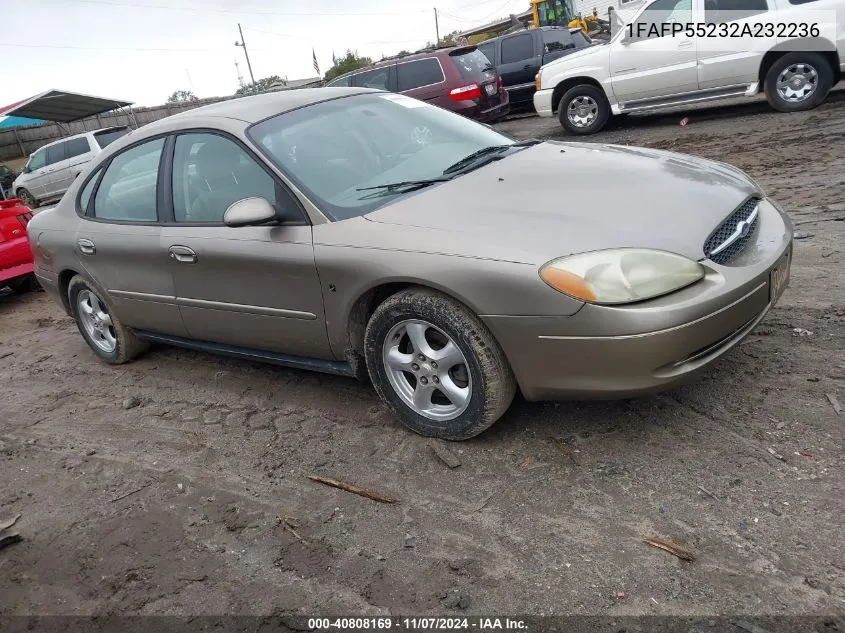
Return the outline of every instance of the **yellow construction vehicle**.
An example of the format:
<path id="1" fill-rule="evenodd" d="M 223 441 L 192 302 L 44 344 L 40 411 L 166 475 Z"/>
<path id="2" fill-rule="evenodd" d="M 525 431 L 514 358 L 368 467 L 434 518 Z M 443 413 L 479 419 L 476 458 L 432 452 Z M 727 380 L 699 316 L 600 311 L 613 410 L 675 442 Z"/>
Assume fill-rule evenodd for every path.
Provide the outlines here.
<path id="1" fill-rule="evenodd" d="M 530 0 L 532 11 L 532 28 L 537 28 L 543 26 L 568 26 L 572 28 L 579 28 L 591 36 L 611 34 L 609 22 L 599 18 L 595 9 L 592 15 L 583 16 L 579 13 L 575 13 L 571 0 Z"/>

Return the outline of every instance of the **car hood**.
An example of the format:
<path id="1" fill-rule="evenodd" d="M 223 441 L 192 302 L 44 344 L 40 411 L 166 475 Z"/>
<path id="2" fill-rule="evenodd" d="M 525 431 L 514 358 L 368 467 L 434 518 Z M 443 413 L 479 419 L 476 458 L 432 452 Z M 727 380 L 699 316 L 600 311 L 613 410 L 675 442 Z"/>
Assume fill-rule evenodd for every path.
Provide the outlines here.
<path id="1" fill-rule="evenodd" d="M 581 65 L 591 57 L 597 57 L 607 55 L 607 49 L 606 42 L 589 46 L 566 55 L 550 62 L 542 66 L 541 70 L 545 71 L 550 68 L 555 68 L 562 65 L 576 64 Z"/>
<path id="2" fill-rule="evenodd" d="M 617 247 L 639 247 L 666 250 L 697 260 L 704 258 L 703 245 L 716 226 L 751 195 L 762 195 L 757 186 L 739 170 L 725 164 L 665 151 L 603 144 L 547 142 L 524 149 L 455 179 L 409 195 L 364 217 L 374 223 L 414 228 L 414 232 L 392 231 L 394 248 L 413 248 L 441 253 L 540 264 L 559 256 Z"/>

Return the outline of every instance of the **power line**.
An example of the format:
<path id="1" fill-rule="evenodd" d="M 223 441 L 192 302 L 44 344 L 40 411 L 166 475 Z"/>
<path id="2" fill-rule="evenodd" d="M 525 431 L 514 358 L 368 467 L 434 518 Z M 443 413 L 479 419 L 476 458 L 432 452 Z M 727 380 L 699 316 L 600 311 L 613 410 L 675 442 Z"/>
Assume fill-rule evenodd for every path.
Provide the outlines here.
<path id="1" fill-rule="evenodd" d="M 272 15 L 289 17 L 302 16 L 327 16 L 344 17 L 367 16 L 404 15 L 428 13 L 428 10 L 396 11 L 362 12 L 318 12 L 311 11 L 303 12 L 277 11 L 234 9 L 225 9 L 205 7 L 189 7 L 147 4 L 138 4 L 115 2 L 107 0 L 72 0 L 78 3 L 91 4 L 139 9 L 149 9 L 209 13 L 266 15 Z"/>
<path id="2" fill-rule="evenodd" d="M 494 17 L 499 15 L 509 6 L 513 3 L 513 0 L 507 0 L 506 2 L 493 12 L 484 17 L 468 18 L 454 15 L 444 11 L 440 11 L 441 15 L 445 16 L 455 21 L 466 23 L 483 23 Z"/>

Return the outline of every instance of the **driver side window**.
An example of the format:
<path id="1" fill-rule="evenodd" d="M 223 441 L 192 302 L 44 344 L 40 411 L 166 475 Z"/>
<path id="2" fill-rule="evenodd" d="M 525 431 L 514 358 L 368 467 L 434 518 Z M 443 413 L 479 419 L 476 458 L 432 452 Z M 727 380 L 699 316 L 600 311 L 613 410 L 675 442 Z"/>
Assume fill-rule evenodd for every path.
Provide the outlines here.
<path id="1" fill-rule="evenodd" d="M 175 221 L 222 224 L 225 211 L 235 202 L 250 197 L 262 197 L 276 207 L 276 188 L 274 179 L 242 148 L 232 140 L 216 134 L 198 133 L 179 135 L 176 140 L 173 167 L 173 204 Z"/>
<path id="2" fill-rule="evenodd" d="M 642 12 L 640 16 L 633 24 L 633 31 L 634 39 L 643 40 L 666 36 L 671 36 L 671 29 L 663 25 L 676 22 L 685 25 L 692 22 L 693 12 L 692 0 L 657 0 Z"/>
<path id="3" fill-rule="evenodd" d="M 46 160 L 46 150 L 42 149 L 35 152 L 31 157 L 27 166 L 29 171 L 34 171 L 39 169 L 45 166 Z"/>

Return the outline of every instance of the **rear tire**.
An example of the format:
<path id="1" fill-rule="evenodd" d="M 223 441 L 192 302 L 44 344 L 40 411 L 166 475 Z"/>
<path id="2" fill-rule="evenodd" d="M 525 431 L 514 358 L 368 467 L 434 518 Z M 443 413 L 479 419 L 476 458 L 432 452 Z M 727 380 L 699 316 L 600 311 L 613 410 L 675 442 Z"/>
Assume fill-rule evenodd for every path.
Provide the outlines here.
<path id="1" fill-rule="evenodd" d="M 606 97 L 602 90 L 590 84 L 581 84 L 570 89 L 564 94 L 560 102 L 558 114 L 561 125 L 571 134 L 582 135 L 594 134 L 602 129 L 608 121 L 610 114 L 610 107 Z"/>
<path id="2" fill-rule="evenodd" d="M 793 112 L 813 109 L 825 100 L 833 84 L 833 72 L 827 60 L 816 52 L 793 52 L 785 55 L 774 62 L 766 74 L 764 87 L 768 102 L 775 109 L 781 112 Z"/>
<path id="3" fill-rule="evenodd" d="M 16 197 L 22 200 L 26 206 L 32 209 L 36 209 L 38 205 L 38 202 L 32 194 L 25 188 L 21 188 L 15 193 Z"/>
<path id="4" fill-rule="evenodd" d="M 138 339 L 132 331 L 124 326 L 117 317 L 111 307 L 103 298 L 100 292 L 79 275 L 71 279 L 68 288 L 68 296 L 71 313 L 82 335 L 94 353 L 105 362 L 111 364 L 122 364 L 132 360 L 149 348 L 149 343 Z"/>
<path id="5" fill-rule="evenodd" d="M 14 294 L 22 294 L 27 292 L 36 290 L 39 286 L 38 282 L 33 274 L 32 274 L 9 281 L 8 286 Z"/>
<path id="6" fill-rule="evenodd" d="M 465 440 L 481 434 L 503 415 L 513 400 L 517 386 L 505 355 L 489 330 L 473 313 L 457 301 L 428 289 L 412 288 L 391 296 L 377 307 L 368 324 L 364 339 L 367 367 L 376 392 L 406 427 L 423 436 L 455 441 Z"/>

